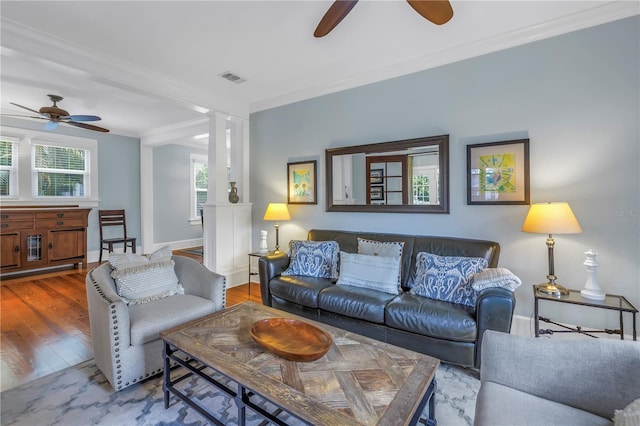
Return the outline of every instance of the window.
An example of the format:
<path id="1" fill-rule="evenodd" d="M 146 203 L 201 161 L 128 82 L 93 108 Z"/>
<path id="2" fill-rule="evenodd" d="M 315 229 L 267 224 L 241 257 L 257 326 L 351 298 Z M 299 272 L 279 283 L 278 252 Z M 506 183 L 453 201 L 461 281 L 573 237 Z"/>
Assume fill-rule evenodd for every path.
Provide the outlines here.
<path id="1" fill-rule="evenodd" d="M 206 157 L 198 155 L 191 155 L 191 217 L 196 218 L 200 218 L 202 209 L 207 200 L 208 176 L 208 166 Z"/>
<path id="2" fill-rule="evenodd" d="M 19 141 L 17 138 L 3 137 L 0 138 L 0 196 L 5 197 L 17 197 L 18 183 L 18 157 Z"/>
<path id="3" fill-rule="evenodd" d="M 439 204 L 438 178 L 439 176 L 437 167 L 414 167 L 412 180 L 413 204 L 416 205 L 428 205 Z"/>
<path id="4" fill-rule="evenodd" d="M 84 197 L 89 191 L 89 159 L 90 155 L 88 150 L 40 144 L 34 144 L 32 157 L 33 161 L 32 171 L 33 171 L 33 197 Z"/>
<path id="5" fill-rule="evenodd" d="M 97 206 L 98 200 L 98 147 L 97 140 L 18 128 L 0 127 L 0 195 L 2 199 L 14 201 L 21 204 L 33 203 L 38 204 L 57 203 L 64 199 L 79 205 L 90 207 Z"/>

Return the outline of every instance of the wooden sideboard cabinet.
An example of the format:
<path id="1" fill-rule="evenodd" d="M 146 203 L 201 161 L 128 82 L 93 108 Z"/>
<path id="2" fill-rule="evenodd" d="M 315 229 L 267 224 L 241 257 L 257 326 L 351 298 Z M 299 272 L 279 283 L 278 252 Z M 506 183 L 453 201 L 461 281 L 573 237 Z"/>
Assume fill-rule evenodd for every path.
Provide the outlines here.
<path id="1" fill-rule="evenodd" d="M 0 273 L 5 273 L 70 264 L 87 268 L 87 232 L 89 208 L 65 207 L 45 207 L 39 208 L 27 207 L 0 208 Z"/>

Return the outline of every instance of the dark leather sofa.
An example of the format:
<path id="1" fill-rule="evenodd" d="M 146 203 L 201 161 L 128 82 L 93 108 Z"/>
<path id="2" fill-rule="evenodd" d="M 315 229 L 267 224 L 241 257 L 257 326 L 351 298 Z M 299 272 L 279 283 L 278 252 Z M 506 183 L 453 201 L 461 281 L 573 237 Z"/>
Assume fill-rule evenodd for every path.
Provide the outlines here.
<path id="1" fill-rule="evenodd" d="M 259 270 L 262 300 L 263 304 L 399 346 L 436 357 L 443 361 L 467 367 L 480 368 L 480 350 L 483 332 L 488 329 L 506 332 L 510 331 L 515 302 L 513 292 L 500 288 L 489 288 L 479 292 L 475 308 L 418 296 L 405 292 L 399 296 L 363 288 L 335 285 L 335 280 L 302 276 L 280 276 L 289 264 L 289 257 L 285 253 L 265 255 L 259 259 Z M 419 252 L 427 252 L 440 255 L 482 257 L 486 259 L 490 268 L 497 268 L 500 246 L 495 242 L 469 239 L 312 229 L 308 233 L 308 240 L 338 242 L 341 251 L 357 253 L 357 237 L 385 242 L 400 241 L 405 242 L 402 257 L 402 288 L 407 291 L 412 288 L 416 257 Z"/>

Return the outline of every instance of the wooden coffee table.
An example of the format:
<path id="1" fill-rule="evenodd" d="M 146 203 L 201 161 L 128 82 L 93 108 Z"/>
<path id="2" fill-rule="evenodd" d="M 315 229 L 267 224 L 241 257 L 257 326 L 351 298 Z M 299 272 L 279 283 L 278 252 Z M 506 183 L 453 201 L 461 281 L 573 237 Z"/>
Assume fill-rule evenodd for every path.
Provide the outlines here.
<path id="1" fill-rule="evenodd" d="M 251 302 L 246 302 L 161 333 L 164 344 L 164 381 L 163 385 L 165 408 L 169 406 L 171 392 L 215 424 L 223 424 L 203 407 L 176 388 L 176 384 L 189 376 L 197 375 L 233 398 L 238 409 L 239 424 L 244 425 L 247 407 L 275 424 L 287 425 L 278 415 L 283 411 L 304 423 L 315 425 L 399 425 L 416 424 L 425 406 L 429 402 L 428 424 L 435 425 L 435 373 L 439 363 L 438 359 L 391 345 Z M 325 330 L 332 336 L 334 344 L 326 355 L 314 362 L 300 362 L 288 361 L 270 353 L 253 341 L 249 331 L 255 321 L 271 317 L 292 318 L 308 322 Z M 188 369 L 187 374 L 171 380 L 169 365 L 173 361 Z M 223 375 L 237 386 L 232 386 L 215 379 Z M 271 411 L 265 410 L 265 400 L 278 408 Z M 186 356 L 194 359 L 188 362 L 181 360 Z"/>

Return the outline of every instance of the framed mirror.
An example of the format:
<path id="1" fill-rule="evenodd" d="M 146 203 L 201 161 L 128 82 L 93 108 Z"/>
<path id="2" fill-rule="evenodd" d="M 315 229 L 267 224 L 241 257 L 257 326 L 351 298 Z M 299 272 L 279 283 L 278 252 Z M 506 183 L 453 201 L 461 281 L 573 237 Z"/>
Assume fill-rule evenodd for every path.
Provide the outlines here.
<path id="1" fill-rule="evenodd" d="M 327 211 L 336 212 L 435 213 L 449 213 L 449 166 L 448 135 L 437 136 L 328 149 L 325 152 L 327 204 Z"/>

